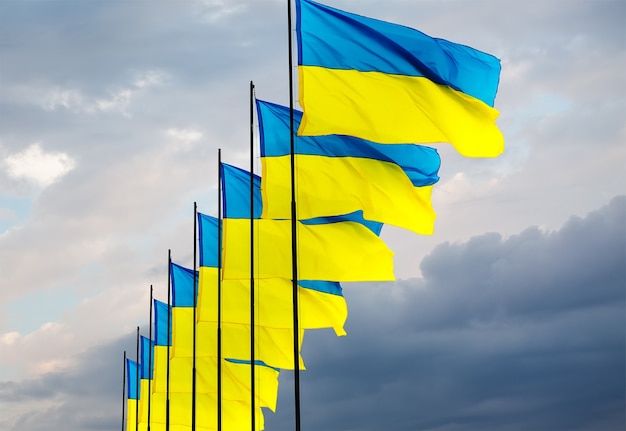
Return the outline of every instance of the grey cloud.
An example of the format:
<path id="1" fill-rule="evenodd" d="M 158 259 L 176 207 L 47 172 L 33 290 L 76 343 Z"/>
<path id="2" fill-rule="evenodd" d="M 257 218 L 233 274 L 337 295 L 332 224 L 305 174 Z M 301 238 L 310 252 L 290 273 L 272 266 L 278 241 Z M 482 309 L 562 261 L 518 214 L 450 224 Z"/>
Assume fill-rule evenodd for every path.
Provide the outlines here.
<path id="1" fill-rule="evenodd" d="M 78 355 L 74 358 L 75 366 L 67 369 L 20 381 L 10 381 L 0 382 L 0 398 L 3 412 L 0 416 L 0 428 L 9 431 L 61 430 L 70 431 L 93 430 L 118 430 L 121 423 L 121 400 L 123 377 L 123 351 L 127 349 L 129 358 L 135 358 L 135 335 L 129 335 L 103 344 Z"/>
<path id="2" fill-rule="evenodd" d="M 582 218 L 572 218 L 557 232 L 543 232 L 533 227 L 507 240 L 492 232 L 463 243 L 438 245 L 422 262 L 423 279 L 408 280 L 389 285 L 345 285 L 345 294 L 350 310 L 347 338 L 337 338 L 328 333 L 307 333 L 303 353 L 308 369 L 302 373 L 303 429 L 316 430 L 540 430 L 621 430 L 624 414 L 624 378 L 625 234 L 626 198 L 618 197 L 605 207 Z M 292 385 L 285 372 L 278 414 L 268 418 L 268 429 L 285 430 L 293 428 Z"/>

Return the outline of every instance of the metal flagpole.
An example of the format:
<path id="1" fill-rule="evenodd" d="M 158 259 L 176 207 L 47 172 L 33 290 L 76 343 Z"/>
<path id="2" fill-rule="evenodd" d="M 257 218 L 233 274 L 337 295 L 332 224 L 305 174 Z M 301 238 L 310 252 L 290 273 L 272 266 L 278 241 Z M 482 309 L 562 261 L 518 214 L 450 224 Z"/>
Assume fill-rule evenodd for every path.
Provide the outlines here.
<path id="1" fill-rule="evenodd" d="M 254 139 L 254 123 L 253 114 L 254 84 L 250 80 L 250 229 L 251 241 L 250 245 L 251 249 L 250 262 L 250 328 L 251 338 L 250 342 L 251 356 L 250 370 L 251 376 L 251 430 L 255 431 L 255 354 L 255 295 L 254 272 L 254 153 L 253 149 Z"/>
<path id="2" fill-rule="evenodd" d="M 124 351 L 123 356 L 123 381 L 122 402 L 122 431 L 126 430 L 125 429 L 125 421 L 126 401 L 125 397 L 126 393 L 126 351 Z"/>
<path id="3" fill-rule="evenodd" d="M 153 287 L 151 284 L 150 289 L 150 302 L 149 333 L 149 344 L 148 367 L 148 404 L 147 427 L 147 431 L 150 431 L 151 415 L 151 384 L 153 376 L 153 372 L 152 368 L 153 362 L 153 351 L 152 330 L 153 320 L 152 316 L 153 312 Z"/>
<path id="4" fill-rule="evenodd" d="M 294 389 L 295 411 L 295 431 L 300 431 L 300 380 L 299 357 L 299 340 L 298 301 L 297 240 L 297 220 L 295 172 L 295 150 L 294 127 L 294 98 L 292 44 L 292 23 L 291 0 L 288 0 L 288 16 L 289 82 L 290 124 L 290 149 L 291 171 L 291 217 L 292 239 L 292 283 L 294 338 Z"/>
<path id="5" fill-rule="evenodd" d="M 170 364 L 171 332 L 171 317 L 172 313 L 171 304 L 171 249 L 168 249 L 168 280 L 167 284 L 168 288 L 168 316 L 168 320 L 167 328 L 168 326 L 167 339 L 167 370 L 166 395 L 166 431 L 169 431 L 170 427 Z"/>
<path id="6" fill-rule="evenodd" d="M 137 365 L 136 380 L 136 392 L 137 396 L 136 409 L 136 431 L 140 430 L 139 429 L 139 411 L 140 389 L 140 378 L 139 380 L 140 362 L 139 350 L 140 344 L 140 328 L 138 325 L 137 329 L 136 356 L 137 360 L 136 365 Z"/>
<path id="7" fill-rule="evenodd" d="M 192 424 L 191 431 L 196 431 L 196 358 L 197 336 L 196 330 L 197 326 L 196 320 L 197 314 L 197 299 L 198 287 L 197 264 L 196 258 L 197 252 L 197 203 L 194 201 L 194 245 L 193 249 L 194 251 L 193 262 L 194 286 L 193 309 L 193 348 L 192 371 Z"/>
<path id="8" fill-rule="evenodd" d="M 222 373 L 221 369 L 222 361 L 221 324 L 221 271 L 222 261 L 221 228 L 222 221 L 221 202 L 221 149 L 218 149 L 218 200 L 217 204 L 218 214 L 217 249 L 218 262 L 217 281 L 217 430 L 222 431 Z"/>

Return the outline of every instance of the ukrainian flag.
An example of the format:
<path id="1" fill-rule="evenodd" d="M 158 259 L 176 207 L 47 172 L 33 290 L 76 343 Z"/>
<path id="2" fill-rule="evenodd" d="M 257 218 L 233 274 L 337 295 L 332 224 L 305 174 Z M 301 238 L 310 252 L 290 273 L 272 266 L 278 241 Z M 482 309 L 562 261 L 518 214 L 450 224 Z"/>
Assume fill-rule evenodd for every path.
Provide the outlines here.
<path id="1" fill-rule="evenodd" d="M 299 329 L 333 328 L 337 335 L 345 335 L 344 325 L 347 318 L 347 306 L 339 283 L 324 281 L 299 281 Z M 255 279 L 255 317 L 257 325 L 272 328 L 286 328 L 293 332 L 293 285 L 291 280 L 284 278 L 271 278 L 267 279 Z M 197 313 L 199 321 L 217 321 L 217 297 L 215 284 L 217 279 L 217 254 L 216 250 L 217 240 L 217 219 L 200 214 L 199 218 L 200 234 L 200 287 Z M 243 280 L 222 280 L 222 323 L 250 325 L 250 279 L 249 275 Z"/>
<path id="2" fill-rule="evenodd" d="M 415 29 L 345 12 L 308 0 L 296 0 L 299 84 L 299 102 L 305 112 L 297 134 L 304 136 L 316 136 L 334 134 L 349 135 L 384 144 L 449 142 L 461 154 L 470 157 L 496 157 L 504 151 L 504 139 L 495 122 L 499 114 L 493 106 L 498 86 L 501 67 L 500 59 L 467 46 L 431 37 Z"/>
<path id="3" fill-rule="evenodd" d="M 155 331 L 158 335 L 155 339 L 155 350 L 154 379 L 152 385 L 153 393 L 167 393 L 167 344 L 159 344 L 167 342 L 166 334 L 162 328 L 167 329 L 167 305 L 155 300 Z M 249 361 L 236 361 L 222 359 L 222 394 L 224 400 L 248 400 L 250 396 L 250 374 Z M 257 381 L 261 389 L 256 391 L 257 405 L 275 411 L 278 386 L 278 370 L 270 367 L 257 367 L 258 372 L 262 374 Z M 170 374 L 177 378 L 170 378 L 170 392 L 191 392 L 192 388 L 191 376 L 193 367 L 193 357 L 170 357 Z M 215 393 L 217 389 L 217 357 L 196 357 L 196 370 L 197 374 L 196 389 L 198 393 Z M 153 416 L 153 421 L 158 422 L 158 417 Z M 153 412 L 155 407 L 153 402 Z"/>
<path id="4" fill-rule="evenodd" d="M 131 431 L 137 429 L 138 419 L 137 413 L 141 416 L 141 411 L 138 412 L 138 405 L 140 397 L 140 389 L 138 384 L 139 374 L 139 367 L 137 362 L 126 358 L 127 401 L 127 409 L 126 430 Z"/>
<path id="5" fill-rule="evenodd" d="M 193 299 L 194 283 L 194 271 L 172 263 L 171 274 L 173 298 L 172 321 L 172 340 L 170 377 L 170 390 L 174 392 L 191 392 L 191 386 L 193 351 L 193 300 L 189 301 L 189 291 Z M 222 359 L 222 395 L 225 400 L 250 400 L 250 362 L 244 359 L 250 357 L 250 325 L 240 325 L 222 324 L 222 357 L 243 360 L 235 362 Z M 266 343 L 268 347 L 263 346 L 255 363 L 255 395 L 257 405 L 275 410 L 278 390 L 278 367 L 268 366 L 266 359 L 288 355 L 293 367 L 293 344 L 290 345 L 290 350 L 278 349 L 277 342 L 273 340 L 274 333 L 271 328 L 261 333 L 259 341 Z M 213 322 L 198 322 L 196 329 L 196 377 L 197 391 L 201 393 L 215 393 L 217 389 L 217 325 Z M 293 335 L 281 330 L 280 335 L 293 341 Z M 273 349 L 277 349 L 279 353 L 274 353 Z"/>
<path id="6" fill-rule="evenodd" d="M 419 234 L 432 234 L 436 215 L 432 207 L 431 198 L 433 184 L 439 180 L 440 157 L 435 149 L 412 144 L 384 145 L 344 135 L 329 135 L 312 137 L 295 137 L 295 157 L 297 192 L 296 199 L 299 217 L 305 219 L 331 215 L 340 215 L 362 210 L 364 218 L 408 229 Z M 256 100 L 259 121 L 262 171 L 261 184 L 263 203 L 263 218 L 289 218 L 291 195 L 290 179 L 291 173 L 290 113 L 289 108 L 267 102 Z M 294 110 L 294 128 L 299 127 L 302 113 Z"/>
<path id="7" fill-rule="evenodd" d="M 222 348 L 225 356 L 231 358 L 250 358 L 251 328 L 250 323 L 250 290 L 249 286 L 250 274 L 250 255 L 240 257 L 241 263 L 247 265 L 247 274 L 243 280 L 222 280 Z M 217 279 L 218 275 L 217 248 L 218 220 L 198 212 L 200 264 L 199 296 L 197 314 L 199 329 L 210 332 L 205 337 L 211 337 L 210 343 L 216 343 L 217 313 Z M 294 368 L 293 325 L 269 325 L 266 318 L 260 319 L 257 311 L 255 326 L 255 358 L 272 367 L 290 370 Z M 260 295 L 260 290 L 268 287 L 264 285 L 259 285 L 255 291 L 257 295 L 255 299 L 257 307 L 261 304 L 271 308 L 272 304 L 265 301 Z M 208 349 L 211 346 L 202 341 L 201 350 Z M 301 345 L 304 334 L 301 327 L 299 340 Z M 304 370 L 304 364 L 300 356 L 300 367 Z"/>
<path id="8" fill-rule="evenodd" d="M 393 266 L 393 253 L 378 236 L 382 224 L 364 220 L 361 212 L 346 215 L 303 220 L 297 221 L 298 275 L 301 280 L 344 281 L 394 281 Z M 250 277 L 250 202 L 249 197 L 250 173 L 230 165 L 222 164 L 224 199 L 224 244 L 223 279 L 244 279 Z M 260 178 L 255 175 L 254 184 L 256 196 L 254 213 L 255 251 L 255 278 L 292 278 L 292 263 L 291 220 L 259 219 L 263 210 L 260 196 Z M 248 189 L 247 201 L 241 191 Z"/>
<path id="9" fill-rule="evenodd" d="M 150 387 L 153 378 L 154 364 L 154 358 L 153 341 L 146 337 L 142 336 L 140 338 L 140 357 L 139 366 L 140 388 L 140 392 L 142 395 L 139 400 L 139 422 L 140 430 L 145 429 L 148 422 L 148 410 L 152 415 L 152 409 L 166 406 L 155 405 L 154 401 L 151 396 Z M 150 409 L 148 406 L 150 403 Z"/>

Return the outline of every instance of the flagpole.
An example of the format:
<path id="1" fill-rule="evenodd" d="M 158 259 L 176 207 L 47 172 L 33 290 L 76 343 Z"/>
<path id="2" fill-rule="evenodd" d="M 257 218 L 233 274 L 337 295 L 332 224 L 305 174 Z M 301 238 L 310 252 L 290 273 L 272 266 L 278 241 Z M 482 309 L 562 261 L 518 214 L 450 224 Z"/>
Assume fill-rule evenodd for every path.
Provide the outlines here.
<path id="1" fill-rule="evenodd" d="M 194 286 L 193 309 L 193 348 L 192 371 L 192 422 L 191 431 L 196 431 L 196 350 L 197 338 L 196 329 L 197 325 L 196 321 L 197 309 L 197 296 L 198 286 L 197 265 L 196 257 L 197 253 L 197 203 L 194 201 L 194 241 L 193 254 L 194 252 L 193 261 Z"/>
<path id="2" fill-rule="evenodd" d="M 222 263 L 221 230 L 221 221 L 222 217 L 221 204 L 221 149 L 218 149 L 218 188 L 218 200 L 217 204 L 218 216 L 217 249 L 218 268 L 217 275 L 217 430 L 221 431 L 222 427 L 222 373 L 221 369 L 222 361 L 221 324 L 221 269 Z"/>
<path id="3" fill-rule="evenodd" d="M 140 430 L 139 429 L 139 412 L 140 390 L 140 381 L 139 377 L 140 371 L 140 356 L 139 352 L 140 342 L 140 328 L 138 325 L 137 329 L 136 356 L 137 360 L 136 385 L 137 402 L 136 403 L 136 431 Z"/>
<path id="4" fill-rule="evenodd" d="M 171 249 L 168 249 L 168 283 L 167 281 L 168 297 L 168 315 L 167 322 L 168 320 L 167 328 L 168 326 L 167 335 L 167 369 L 166 376 L 167 380 L 166 385 L 166 431 L 169 431 L 170 427 L 170 358 L 171 336 L 171 316 L 172 312 L 171 307 Z"/>
<path id="5" fill-rule="evenodd" d="M 150 302 L 149 333 L 149 339 L 148 372 L 148 406 L 147 427 L 147 431 L 150 431 L 151 413 L 151 385 L 153 374 L 152 375 L 153 351 L 152 330 L 153 318 L 152 320 L 153 308 L 153 287 L 151 284 L 150 289 Z"/>
<path id="6" fill-rule="evenodd" d="M 250 274 L 250 312 L 251 354 L 250 374 L 251 372 L 251 430 L 255 431 L 255 365 L 255 295 L 254 272 L 254 152 L 253 148 L 254 142 L 254 125 L 253 112 L 254 84 L 250 80 L 250 233 L 251 237 Z"/>
<path id="7" fill-rule="evenodd" d="M 123 381 L 122 402 L 122 431 L 126 430 L 125 429 L 125 421 L 126 399 L 125 400 L 126 393 L 126 351 L 124 351 L 123 354 Z"/>
<path id="8" fill-rule="evenodd" d="M 294 127 L 294 98 L 292 44 L 292 21 L 291 0 L 288 0 L 288 34 L 289 84 L 290 130 L 290 149 L 291 171 L 291 203 L 292 257 L 292 282 L 293 314 L 294 338 L 294 389 L 295 411 L 295 431 L 300 431 L 300 380 L 299 357 L 299 333 L 298 310 L 298 278 L 297 263 L 298 259 L 297 254 L 297 220 L 295 172 L 295 150 Z"/>

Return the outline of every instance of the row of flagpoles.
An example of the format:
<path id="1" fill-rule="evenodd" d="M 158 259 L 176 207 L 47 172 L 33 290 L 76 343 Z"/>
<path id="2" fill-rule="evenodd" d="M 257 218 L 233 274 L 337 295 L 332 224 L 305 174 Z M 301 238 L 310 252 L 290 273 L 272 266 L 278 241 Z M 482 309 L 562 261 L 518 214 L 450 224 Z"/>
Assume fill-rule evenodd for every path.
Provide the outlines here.
<path id="1" fill-rule="evenodd" d="M 503 138 L 495 123 L 498 113 L 493 107 L 501 65 L 497 58 L 466 46 L 430 37 L 413 29 L 345 12 L 308 0 L 295 0 L 298 56 L 299 100 L 304 112 L 295 111 L 292 70 L 291 4 L 288 0 L 290 106 L 286 107 L 254 98 L 254 84 L 250 83 L 250 172 L 223 162 L 218 155 L 218 218 L 199 213 L 194 203 L 194 262 L 192 270 L 173 263 L 168 255 L 168 303 L 153 299 L 151 287 L 149 337 L 141 337 L 138 327 L 136 361 L 124 356 L 123 430 L 186 431 L 264 429 L 263 409 L 276 410 L 279 370 L 294 370 L 295 430 L 300 431 L 299 371 L 304 365 L 300 353 L 305 330 L 332 328 L 338 336 L 344 335 L 348 309 L 339 282 L 394 280 L 393 254 L 379 235 L 384 223 L 422 234 L 433 234 L 435 215 L 430 199 L 441 162 L 437 150 L 416 143 L 450 142 L 463 156 L 492 158 L 503 152 Z M 262 176 L 254 175 L 254 111 L 259 131 Z"/>

